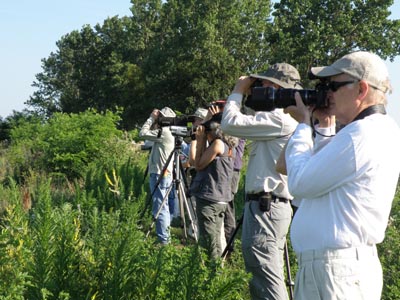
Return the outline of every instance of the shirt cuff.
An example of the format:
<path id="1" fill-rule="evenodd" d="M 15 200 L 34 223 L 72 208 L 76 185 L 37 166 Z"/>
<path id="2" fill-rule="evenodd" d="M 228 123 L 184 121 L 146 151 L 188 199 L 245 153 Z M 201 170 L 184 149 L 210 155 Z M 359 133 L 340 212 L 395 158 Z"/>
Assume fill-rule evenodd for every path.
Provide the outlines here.
<path id="1" fill-rule="evenodd" d="M 327 136 L 335 135 L 336 133 L 336 127 L 335 125 L 328 127 L 320 127 L 317 125 L 316 124 L 315 129 L 321 134 Z"/>

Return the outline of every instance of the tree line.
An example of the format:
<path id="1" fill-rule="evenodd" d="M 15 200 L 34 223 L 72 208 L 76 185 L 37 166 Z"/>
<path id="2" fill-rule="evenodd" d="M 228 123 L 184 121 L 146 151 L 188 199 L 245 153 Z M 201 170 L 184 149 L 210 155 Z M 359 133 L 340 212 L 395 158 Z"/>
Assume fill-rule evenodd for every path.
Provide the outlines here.
<path id="1" fill-rule="evenodd" d="M 270 64 L 277 62 L 286 62 L 298 67 L 306 87 L 314 88 L 306 75 L 312 65 L 327 65 L 352 50 L 368 50 L 378 54 L 384 59 L 392 59 L 400 53 L 400 20 L 390 19 L 390 10 L 393 0 L 306 0 L 302 1 L 290 0 L 275 1 L 261 0 L 131 0 L 131 16 L 109 18 L 93 27 L 86 25 L 63 36 L 56 42 L 57 50 L 42 60 L 42 69 L 33 83 L 35 90 L 26 103 L 30 109 L 2 121 L 1 138 L 7 137 L 8 121 L 34 115 L 40 118 L 50 118 L 55 112 L 76 113 L 91 109 L 101 112 L 109 110 L 121 113 L 120 128 L 130 130 L 141 124 L 154 107 L 160 108 L 167 105 L 182 113 L 192 113 L 196 107 L 228 96 L 237 78 L 242 75 L 263 70 Z"/>

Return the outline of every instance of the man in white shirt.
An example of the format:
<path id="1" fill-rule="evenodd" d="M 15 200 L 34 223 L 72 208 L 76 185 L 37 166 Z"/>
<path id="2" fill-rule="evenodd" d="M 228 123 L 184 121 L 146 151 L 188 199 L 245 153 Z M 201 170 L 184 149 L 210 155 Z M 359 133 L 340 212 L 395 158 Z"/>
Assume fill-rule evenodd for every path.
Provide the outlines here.
<path id="1" fill-rule="evenodd" d="M 257 111 L 253 115 L 241 113 L 243 96 L 248 93 L 252 85 L 256 79 L 260 80 L 265 88 L 301 88 L 299 72 L 292 66 L 285 63 L 276 63 L 265 72 L 249 76 L 243 76 L 239 78 L 225 106 L 221 125 L 224 132 L 233 136 L 246 139 L 251 141 L 245 185 L 246 196 L 242 232 L 242 252 L 247 271 L 252 272 L 252 278 L 250 282 L 250 292 L 252 300 L 264 300 L 268 299 L 281 300 L 287 300 L 288 296 L 283 273 L 283 250 L 292 214 L 290 203 L 291 196 L 288 190 L 286 176 L 275 172 L 275 164 L 283 147 L 296 127 L 298 123 L 288 115 L 284 114 L 282 109 L 278 108 L 271 111 Z"/>
<path id="2" fill-rule="evenodd" d="M 360 51 L 346 55 L 330 66 L 312 68 L 311 72 L 318 78 L 327 79 L 329 108 L 325 109 L 317 109 L 314 116 L 319 119 L 319 125 L 316 129 L 316 141 L 312 140 L 312 128 L 310 124 L 310 110 L 304 105 L 298 92 L 296 95 L 296 106 L 289 106 L 284 110 L 300 123 L 289 141 L 285 154 L 288 177 L 289 191 L 296 198 L 303 200 L 294 217 L 291 228 L 291 242 L 298 257 L 299 269 L 296 277 L 295 292 L 295 300 L 363 299 L 376 300 L 380 299 L 382 288 L 382 269 L 375 245 L 383 240 L 400 172 L 400 131 L 398 125 L 385 112 L 386 94 L 390 89 L 388 72 L 384 62 L 376 54 Z M 333 115 L 340 124 L 347 125 L 327 142 L 326 138 L 334 129 Z"/>
<path id="3" fill-rule="evenodd" d="M 167 167 L 166 164 L 169 156 L 174 149 L 174 137 L 168 127 L 159 127 L 157 124 L 159 117 L 175 117 L 176 115 L 174 111 L 168 107 L 164 107 L 162 110 L 154 109 L 149 117 L 143 125 L 139 134 L 141 138 L 154 142 L 149 157 L 148 168 L 150 175 L 149 181 L 150 185 L 150 190 L 153 197 L 152 214 L 155 219 L 158 212 L 159 214 L 156 220 L 156 233 L 158 241 L 161 245 L 167 245 L 170 241 L 170 233 L 169 229 L 171 217 L 168 203 L 163 203 L 164 198 L 172 182 L 172 173 L 173 165 L 171 160 Z M 166 169 L 164 170 L 165 165 Z"/>

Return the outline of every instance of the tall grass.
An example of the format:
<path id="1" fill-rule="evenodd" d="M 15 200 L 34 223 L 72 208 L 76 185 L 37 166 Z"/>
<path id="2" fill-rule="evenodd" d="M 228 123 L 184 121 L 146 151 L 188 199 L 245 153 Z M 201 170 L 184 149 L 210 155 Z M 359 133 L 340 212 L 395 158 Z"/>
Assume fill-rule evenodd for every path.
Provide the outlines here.
<path id="1" fill-rule="evenodd" d="M 25 181 L 33 207 L 27 212 L 22 204 L 23 189 L 12 182 L 6 187 L 0 187 L 0 194 L 3 207 L 1 214 L 0 257 L 0 299 L 91 299 L 245 299 L 247 294 L 247 277 L 242 266 L 222 266 L 214 262 L 208 261 L 202 250 L 195 245 L 182 246 L 177 242 L 167 247 L 160 248 L 154 245 L 154 237 L 145 238 L 144 229 L 139 219 L 147 196 L 143 183 L 143 166 L 129 161 L 110 170 L 99 168 L 88 171 L 85 183 L 79 182 L 72 183 L 48 176 L 31 173 Z"/>
<path id="2" fill-rule="evenodd" d="M 180 229 L 174 230 L 173 243 L 166 247 L 156 247 L 154 235 L 146 236 L 151 217 L 144 213 L 146 208 L 148 181 L 143 176 L 147 160 L 145 153 L 137 152 L 122 163 L 92 164 L 82 179 L 71 181 L 57 173 L 45 174 L 29 171 L 20 185 L 8 177 L 5 185 L 0 185 L 0 300 L 18 300 L 23 299 L 36 300 L 77 299 L 90 300 L 145 299 L 170 300 L 249 299 L 247 284 L 250 277 L 245 271 L 240 248 L 240 231 L 237 236 L 236 249 L 229 263 L 209 261 L 203 250 L 193 242 L 181 243 Z M 400 299 L 400 260 L 396 250 L 400 247 L 399 215 L 400 211 L 399 192 L 397 192 L 385 241 L 378 247 L 384 271 L 384 287 L 382 299 Z M 236 201 L 237 219 L 241 216 L 243 208 L 243 195 L 244 171 Z M 296 267 L 296 258 L 290 250 L 290 261 L 294 278 Z"/>
<path id="3" fill-rule="evenodd" d="M 27 288 L 31 283 L 30 281 L 32 276 L 28 270 L 28 264 L 31 258 L 31 240 L 29 234 L 29 217 L 23 208 L 19 190 L 15 183 L 11 182 L 10 186 L 7 189 L 0 185 L 0 276 L 0 299 L 5 300 L 14 300 L 25 299 Z"/>

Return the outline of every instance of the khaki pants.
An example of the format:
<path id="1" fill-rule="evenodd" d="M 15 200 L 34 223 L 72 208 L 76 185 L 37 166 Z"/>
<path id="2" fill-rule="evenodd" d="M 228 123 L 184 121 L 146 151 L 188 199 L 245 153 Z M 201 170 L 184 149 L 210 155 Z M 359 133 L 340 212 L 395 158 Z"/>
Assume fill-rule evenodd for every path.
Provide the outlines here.
<path id="1" fill-rule="evenodd" d="M 383 281 L 382 276 L 382 269 L 375 246 L 363 246 L 363 247 L 340 249 L 324 250 L 314 250 L 308 251 L 298 254 L 299 269 L 296 276 L 295 291 L 295 300 L 379 300 L 381 295 Z"/>

